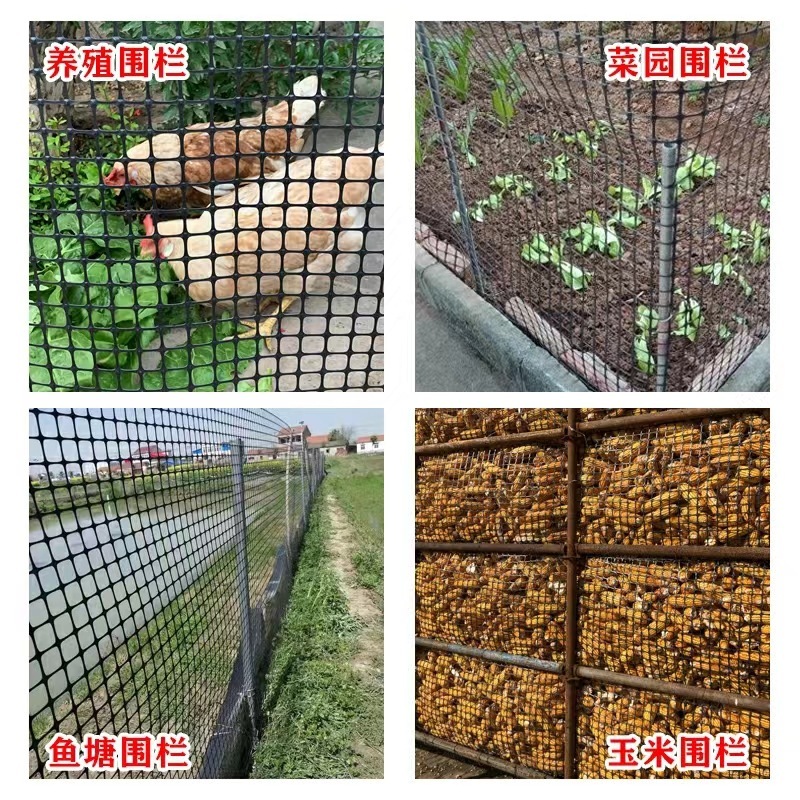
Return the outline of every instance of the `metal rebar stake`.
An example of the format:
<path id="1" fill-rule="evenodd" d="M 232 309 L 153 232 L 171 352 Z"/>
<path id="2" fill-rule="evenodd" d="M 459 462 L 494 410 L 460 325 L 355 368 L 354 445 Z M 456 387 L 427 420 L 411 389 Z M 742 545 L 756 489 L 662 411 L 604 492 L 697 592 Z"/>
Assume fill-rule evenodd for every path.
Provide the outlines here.
<path id="1" fill-rule="evenodd" d="M 253 736 L 256 736 L 256 720 L 254 704 L 254 684 L 250 616 L 249 579 L 246 535 L 247 531 L 243 467 L 243 443 L 241 439 L 237 439 L 232 442 L 231 450 L 234 491 L 234 515 L 236 534 L 236 578 L 239 600 L 242 631 L 242 645 L 241 649 L 243 693 L 247 702 Z"/>
<path id="2" fill-rule="evenodd" d="M 473 237 L 467 205 L 463 194 L 458 166 L 444 113 L 435 65 L 432 56 L 424 22 L 416 23 L 417 33 L 429 87 L 449 168 L 453 191 L 456 202 L 475 286 L 479 294 L 485 297 L 485 283 Z"/>
<path id="3" fill-rule="evenodd" d="M 292 553 L 293 545 L 290 518 L 290 492 L 289 488 L 290 480 L 290 462 L 289 453 L 287 452 L 285 460 L 285 536 L 287 549 Z"/>
<path id="4" fill-rule="evenodd" d="M 656 338 L 656 391 L 666 391 L 673 304 L 673 270 L 674 266 L 676 201 L 675 180 L 678 156 L 678 147 L 675 142 L 662 143 L 659 239 L 659 273 L 658 318 Z"/>

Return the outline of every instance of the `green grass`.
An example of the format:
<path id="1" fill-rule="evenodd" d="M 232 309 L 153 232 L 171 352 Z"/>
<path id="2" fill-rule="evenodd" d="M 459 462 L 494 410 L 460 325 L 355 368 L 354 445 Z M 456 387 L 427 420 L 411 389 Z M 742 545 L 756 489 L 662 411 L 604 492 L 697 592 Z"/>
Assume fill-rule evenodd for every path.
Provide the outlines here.
<path id="1" fill-rule="evenodd" d="M 253 778 L 358 778 L 358 760 L 352 746 L 356 723 L 365 698 L 359 680 L 349 664 L 355 650 L 359 624 L 348 611 L 346 599 L 330 564 L 326 548 L 327 534 L 319 501 L 312 511 L 299 562 L 286 618 L 280 634 L 268 679 L 264 703 L 265 729 L 254 758 Z"/>
<path id="2" fill-rule="evenodd" d="M 356 530 L 359 540 L 359 544 L 353 560 L 353 564 L 360 584 L 383 597 L 383 496 L 384 492 L 383 455 L 356 455 L 332 458 L 328 461 L 329 473 L 326 482 L 328 490 L 333 492 Z"/>

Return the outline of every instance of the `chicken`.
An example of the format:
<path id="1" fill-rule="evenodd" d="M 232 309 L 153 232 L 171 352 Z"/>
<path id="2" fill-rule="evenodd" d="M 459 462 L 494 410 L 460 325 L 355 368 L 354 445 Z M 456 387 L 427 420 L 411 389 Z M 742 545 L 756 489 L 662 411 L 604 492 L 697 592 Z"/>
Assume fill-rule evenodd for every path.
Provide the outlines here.
<path id="1" fill-rule="evenodd" d="M 221 198 L 198 218 L 159 221 L 157 232 L 150 214 L 144 220 L 146 237 L 140 241 L 140 256 L 153 258 L 156 253 L 169 263 L 180 282 L 188 278 L 188 293 L 197 303 L 232 305 L 237 316 L 243 314 L 237 303 L 258 296 L 261 321 L 239 320 L 250 330 L 239 335 L 242 339 L 260 335 L 270 341 L 277 323 L 277 314 L 285 312 L 304 294 L 327 294 L 330 289 L 330 271 L 344 269 L 338 260 L 362 249 L 372 184 L 383 179 L 383 154 L 352 148 L 346 154 L 303 157 L 289 164 L 284 170 L 247 183 Z M 314 183 L 308 183 L 313 169 Z"/>
<path id="2" fill-rule="evenodd" d="M 324 100 L 308 99 L 292 99 L 291 104 L 292 127 L 287 131 L 290 101 L 270 107 L 261 115 L 223 123 L 215 123 L 213 132 L 207 132 L 209 122 L 189 126 L 184 134 L 160 133 L 128 150 L 125 161 L 117 161 L 104 179 L 105 186 L 122 187 L 127 183 L 150 193 L 152 184 L 156 185 L 155 204 L 162 207 L 204 207 L 209 205 L 212 194 L 221 195 L 231 191 L 230 182 L 236 178 L 247 179 L 282 168 L 284 155 L 302 151 L 305 132 L 304 127 L 324 104 Z M 313 98 L 317 96 L 318 77 L 310 76 L 294 84 L 294 97 Z M 213 179 L 217 185 L 211 189 L 208 185 L 212 178 L 212 162 L 209 157 L 212 153 L 216 157 L 213 161 Z M 151 149 L 156 160 L 153 175 L 150 163 Z M 186 159 L 183 168 L 180 162 L 181 148 Z M 319 95 L 324 98 L 325 91 L 320 88 Z M 260 130 L 261 125 L 269 126 L 265 131 Z M 186 187 L 185 203 L 182 182 Z"/>

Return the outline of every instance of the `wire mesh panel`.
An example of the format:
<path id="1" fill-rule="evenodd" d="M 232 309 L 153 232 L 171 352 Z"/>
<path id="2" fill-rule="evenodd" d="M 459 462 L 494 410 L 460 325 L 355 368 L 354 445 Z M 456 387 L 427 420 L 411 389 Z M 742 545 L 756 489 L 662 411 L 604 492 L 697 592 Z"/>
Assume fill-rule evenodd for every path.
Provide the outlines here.
<path id="1" fill-rule="evenodd" d="M 458 752 L 479 762 L 487 754 L 501 757 L 492 765 L 516 775 L 519 765 L 571 777 L 769 777 L 770 613 L 769 527 L 770 469 L 770 422 L 768 410 L 677 410 L 587 409 L 421 409 L 417 415 L 417 527 L 416 604 L 418 729 L 443 741 L 419 740 L 450 752 L 453 742 L 478 752 Z M 728 771 L 720 760 L 703 771 L 645 767 L 619 771 L 608 768 L 609 737 L 634 735 L 649 748 L 646 738 L 690 736 L 709 732 L 708 746 L 739 748 L 743 735 L 750 737 L 749 768 Z M 564 441 L 558 446 L 515 445 L 522 427 L 539 421 Z M 564 547 L 551 558 L 552 543 Z M 470 441 L 489 434 L 490 443 Z M 628 682 L 643 688 L 618 688 Z"/>
<path id="2" fill-rule="evenodd" d="M 769 331 L 769 23 L 728 22 L 502 22 L 482 23 L 424 23 L 425 48 L 421 48 L 417 79 L 416 217 L 418 241 L 594 389 L 609 391 L 650 390 L 717 390 Z M 605 48 L 619 44 L 705 43 L 749 46 L 749 80 L 607 80 Z M 437 108 L 426 87 L 426 67 L 434 71 L 442 100 Z M 456 181 L 465 202 L 440 202 Z M 437 152 L 446 138 L 454 156 L 450 169 Z M 656 384 L 657 369 L 666 369 L 666 384 Z M 673 155 L 677 163 L 673 181 L 668 162 Z"/>
<path id="3" fill-rule="evenodd" d="M 604 685 L 592 685 L 582 687 L 578 720 L 578 755 L 580 776 L 590 778 L 769 778 L 769 716 L 756 712 L 693 701 L 658 693 Z M 656 732 L 676 738 L 678 734 L 709 733 L 740 733 L 749 736 L 750 769 L 746 771 L 680 771 L 672 766 L 659 771 L 653 769 L 629 770 L 610 770 L 605 767 L 608 751 L 606 735 L 642 732 L 642 739 Z"/>
<path id="4" fill-rule="evenodd" d="M 581 570 L 579 584 L 579 661 L 585 666 L 757 697 L 769 697 L 770 628 L 769 623 L 769 569 L 746 563 L 620 561 L 589 558 Z"/>
<path id="5" fill-rule="evenodd" d="M 615 433 L 589 440 L 582 460 L 581 541 L 594 543 L 689 545 L 715 544 L 769 546 L 770 433 L 768 416 L 746 414 L 739 417 L 665 426 L 628 433 Z"/>
<path id="6" fill-rule="evenodd" d="M 566 526 L 566 508 L 565 461 L 562 449 L 525 446 L 508 450 L 462 453 L 424 459 L 417 472 L 417 539 L 430 541 L 508 542 L 533 542 L 552 543 L 564 541 Z"/>
<path id="7" fill-rule="evenodd" d="M 357 22 L 156 22 L 72 23 L 30 23 L 30 377 L 32 390 L 218 391 L 383 390 L 383 158 L 382 154 L 383 30 Z M 51 48 L 63 53 L 82 47 L 98 52 L 145 51 L 161 43 L 186 49 L 188 76 L 185 80 L 80 80 L 81 72 L 64 81 L 58 77 Z"/>
<path id="8" fill-rule="evenodd" d="M 531 559 L 521 556 L 501 557 L 496 555 L 424 553 L 416 565 L 417 636 L 551 661 L 563 659 L 565 614 L 566 570 L 564 563 L 556 559 Z"/>
<path id="9" fill-rule="evenodd" d="M 33 409 L 30 414 L 30 776 L 52 776 L 46 768 L 48 745 L 57 733 L 77 739 L 103 733 L 184 733 L 191 743 L 192 775 L 219 776 L 234 773 L 253 724 L 253 671 L 261 665 L 286 601 L 286 589 L 308 504 L 322 475 L 320 456 L 309 456 L 300 445 L 282 444 L 284 423 L 268 411 L 235 409 Z"/>
<path id="10" fill-rule="evenodd" d="M 421 651 L 417 658 L 417 721 L 420 728 L 435 736 L 545 772 L 557 773 L 563 768 L 563 738 L 564 724 L 561 680 L 558 676 L 441 652 Z"/>

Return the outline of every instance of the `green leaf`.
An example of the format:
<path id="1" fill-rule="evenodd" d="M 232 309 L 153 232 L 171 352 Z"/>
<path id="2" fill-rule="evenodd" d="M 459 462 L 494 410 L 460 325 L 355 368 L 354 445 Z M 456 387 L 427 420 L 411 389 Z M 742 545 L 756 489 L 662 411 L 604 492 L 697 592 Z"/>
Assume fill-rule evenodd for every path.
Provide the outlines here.
<path id="1" fill-rule="evenodd" d="M 633 347 L 634 351 L 634 355 L 638 369 L 647 375 L 651 375 L 655 374 L 655 358 L 650 354 L 648 338 L 645 335 L 641 334 L 635 337 Z"/>
<path id="2" fill-rule="evenodd" d="M 682 300 L 675 315 L 675 327 L 673 331 L 675 335 L 686 337 L 691 342 L 695 342 L 699 329 L 704 319 L 700 304 L 696 299 L 688 297 Z"/>

